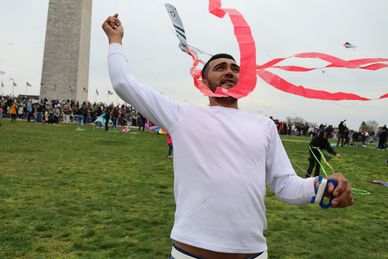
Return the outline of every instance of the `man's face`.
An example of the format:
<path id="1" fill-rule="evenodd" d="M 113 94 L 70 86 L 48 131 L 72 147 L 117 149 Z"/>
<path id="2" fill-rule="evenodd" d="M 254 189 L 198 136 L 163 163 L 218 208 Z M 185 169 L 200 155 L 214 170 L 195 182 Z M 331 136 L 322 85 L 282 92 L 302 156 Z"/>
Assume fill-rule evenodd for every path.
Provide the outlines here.
<path id="1" fill-rule="evenodd" d="M 208 86 L 210 90 L 215 91 L 217 87 L 221 87 L 227 89 L 234 87 L 238 82 L 240 74 L 240 69 L 234 60 L 226 58 L 220 58 L 214 60 L 210 62 L 209 67 L 209 71 L 207 77 L 203 80 Z"/>

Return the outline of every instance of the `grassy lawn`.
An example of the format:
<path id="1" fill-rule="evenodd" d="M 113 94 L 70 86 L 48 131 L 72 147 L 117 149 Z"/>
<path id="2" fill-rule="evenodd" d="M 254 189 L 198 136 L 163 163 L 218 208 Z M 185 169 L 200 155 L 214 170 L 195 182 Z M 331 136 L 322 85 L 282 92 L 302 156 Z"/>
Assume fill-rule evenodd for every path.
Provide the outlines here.
<path id="1" fill-rule="evenodd" d="M 166 137 L 149 133 L 143 134 L 112 132 L 87 127 L 87 131 L 75 131 L 75 125 L 45 125 L 18 121 L 15 125 L 4 119 L 0 128 L 0 258 L 168 258 L 171 243 L 169 236 L 174 216 L 173 175 L 172 160 L 167 158 Z M 265 233 L 268 241 L 270 258 L 388 258 L 388 188 L 369 183 L 370 180 L 388 180 L 388 167 L 383 163 L 388 157 L 388 151 L 378 151 L 373 148 L 335 148 L 343 155 L 341 159 L 333 158 L 330 162 L 334 169 L 344 173 L 350 180 L 353 187 L 370 191 L 370 196 L 358 196 L 355 205 L 350 208 L 323 210 L 315 206 L 291 206 L 280 201 L 268 190 L 266 199 L 268 222 L 268 229 Z M 308 137 L 285 137 L 283 142 L 298 174 L 303 176 L 308 165 L 307 156 Z"/>

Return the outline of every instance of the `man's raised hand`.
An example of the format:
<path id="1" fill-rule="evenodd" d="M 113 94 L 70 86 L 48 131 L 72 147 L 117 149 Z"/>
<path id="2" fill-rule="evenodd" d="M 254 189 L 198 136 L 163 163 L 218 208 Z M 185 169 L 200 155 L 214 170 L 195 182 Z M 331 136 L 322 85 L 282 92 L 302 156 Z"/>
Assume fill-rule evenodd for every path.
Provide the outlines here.
<path id="1" fill-rule="evenodd" d="M 122 40 L 124 33 L 124 31 L 120 21 L 118 17 L 118 14 L 114 14 L 116 15 L 110 16 L 103 22 L 102 27 L 108 38 L 109 39 L 109 43 L 117 43 L 122 44 Z"/>

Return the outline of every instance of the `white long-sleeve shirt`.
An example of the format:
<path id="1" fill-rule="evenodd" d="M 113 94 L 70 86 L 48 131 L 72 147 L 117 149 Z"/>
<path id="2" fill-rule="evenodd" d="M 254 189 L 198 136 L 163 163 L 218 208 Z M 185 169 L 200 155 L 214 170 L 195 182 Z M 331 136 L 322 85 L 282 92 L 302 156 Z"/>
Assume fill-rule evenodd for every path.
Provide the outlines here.
<path id="1" fill-rule="evenodd" d="M 291 165 L 273 122 L 267 117 L 246 113 L 236 109 L 217 106 L 202 108 L 173 101 L 138 82 L 130 72 L 122 46 L 118 44 L 110 44 L 108 60 L 110 77 L 115 91 L 124 100 L 132 105 L 146 117 L 166 130 L 171 135 L 174 146 L 174 192 L 176 205 L 175 220 L 171 235 L 172 239 L 193 246 L 214 251 L 229 253 L 254 253 L 268 250 L 263 232 L 267 225 L 264 200 L 267 183 L 280 199 L 293 204 L 308 204 L 314 194 L 314 178 L 304 179 L 297 176 Z"/>

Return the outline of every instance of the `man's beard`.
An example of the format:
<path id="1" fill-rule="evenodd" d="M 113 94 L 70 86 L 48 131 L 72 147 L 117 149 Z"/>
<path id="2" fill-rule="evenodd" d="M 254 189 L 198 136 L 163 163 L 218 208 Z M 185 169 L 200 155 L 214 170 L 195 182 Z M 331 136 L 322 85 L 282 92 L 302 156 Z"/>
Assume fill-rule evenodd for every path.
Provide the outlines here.
<path id="1" fill-rule="evenodd" d="M 219 102 L 223 102 L 232 103 L 237 102 L 237 99 L 233 97 L 229 96 L 225 97 L 213 97 L 216 102 L 218 101 Z"/>
<path id="2" fill-rule="evenodd" d="M 212 97 L 216 100 L 215 101 L 219 100 L 221 102 L 225 102 L 232 103 L 237 101 L 237 99 L 233 97 L 229 96 L 225 97 Z M 219 87 L 221 88 L 220 84 L 209 84 L 208 88 L 213 92 L 215 92 L 218 86 Z M 228 88 L 228 90 L 233 88 L 234 86 L 230 88 Z"/>

